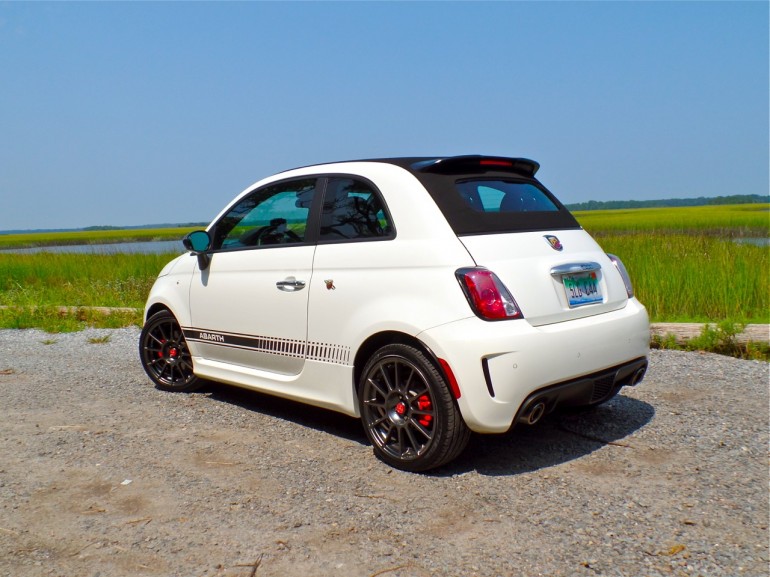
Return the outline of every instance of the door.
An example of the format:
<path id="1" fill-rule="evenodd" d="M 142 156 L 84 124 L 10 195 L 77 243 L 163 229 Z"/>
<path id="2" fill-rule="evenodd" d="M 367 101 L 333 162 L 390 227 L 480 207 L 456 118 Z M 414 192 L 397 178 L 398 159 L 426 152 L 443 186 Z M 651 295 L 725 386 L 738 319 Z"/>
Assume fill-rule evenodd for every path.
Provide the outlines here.
<path id="1" fill-rule="evenodd" d="M 194 343 L 199 355 L 208 359 L 286 375 L 295 375 L 301 373 L 306 356 L 307 308 L 314 250 L 314 244 L 307 240 L 308 220 L 316 188 L 316 179 L 310 178 L 284 182 L 260 188 L 241 198 L 209 231 L 212 237 L 212 249 L 209 267 L 202 271 L 196 269 L 190 289 L 191 327 L 185 330 L 185 337 Z"/>

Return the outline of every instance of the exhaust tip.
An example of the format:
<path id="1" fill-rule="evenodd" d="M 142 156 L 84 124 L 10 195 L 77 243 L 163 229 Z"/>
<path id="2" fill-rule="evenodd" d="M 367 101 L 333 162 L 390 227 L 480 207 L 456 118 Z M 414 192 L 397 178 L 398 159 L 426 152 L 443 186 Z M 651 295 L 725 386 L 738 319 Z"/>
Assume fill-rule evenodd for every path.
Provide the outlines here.
<path id="1" fill-rule="evenodd" d="M 521 417 L 520 421 L 528 425 L 533 425 L 541 419 L 545 413 L 546 404 L 542 401 L 537 403 L 526 413 Z"/>
<path id="2" fill-rule="evenodd" d="M 643 380 L 644 377 L 646 373 L 646 369 L 647 368 L 643 367 L 639 369 L 638 369 L 631 379 L 631 384 L 632 386 L 636 385 Z"/>

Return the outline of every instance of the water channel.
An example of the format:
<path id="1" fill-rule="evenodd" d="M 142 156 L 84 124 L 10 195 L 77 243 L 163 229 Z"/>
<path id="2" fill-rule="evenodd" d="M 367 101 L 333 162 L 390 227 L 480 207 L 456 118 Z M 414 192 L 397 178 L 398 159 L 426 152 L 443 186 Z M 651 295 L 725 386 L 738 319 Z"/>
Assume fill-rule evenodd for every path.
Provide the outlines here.
<path id="1" fill-rule="evenodd" d="M 171 253 L 180 254 L 186 252 L 181 240 L 172 240 L 170 241 L 153 241 L 74 245 L 64 245 L 28 248 L 8 249 L 0 250 L 0 254 L 16 254 L 55 253 L 98 254 L 135 254 L 139 253 L 150 254 L 160 254 Z"/>

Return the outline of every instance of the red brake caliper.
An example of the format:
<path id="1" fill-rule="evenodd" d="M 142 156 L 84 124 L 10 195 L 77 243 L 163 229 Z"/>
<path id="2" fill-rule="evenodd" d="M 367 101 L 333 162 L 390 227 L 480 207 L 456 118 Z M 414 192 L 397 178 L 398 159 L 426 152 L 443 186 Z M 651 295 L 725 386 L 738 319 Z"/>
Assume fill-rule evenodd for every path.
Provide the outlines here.
<path id="1" fill-rule="evenodd" d="M 418 409 L 422 411 L 427 411 L 432 408 L 432 404 L 428 395 L 425 394 L 418 398 L 417 403 Z M 422 426 L 428 427 L 431 423 L 433 418 L 432 415 L 423 415 L 418 421 Z"/>
<path id="2" fill-rule="evenodd" d="M 163 358 L 164 357 L 163 352 L 163 347 L 161 347 L 161 349 L 157 352 L 159 358 Z M 161 342 L 161 345 L 165 344 L 166 340 L 164 339 L 163 339 L 159 342 Z"/>

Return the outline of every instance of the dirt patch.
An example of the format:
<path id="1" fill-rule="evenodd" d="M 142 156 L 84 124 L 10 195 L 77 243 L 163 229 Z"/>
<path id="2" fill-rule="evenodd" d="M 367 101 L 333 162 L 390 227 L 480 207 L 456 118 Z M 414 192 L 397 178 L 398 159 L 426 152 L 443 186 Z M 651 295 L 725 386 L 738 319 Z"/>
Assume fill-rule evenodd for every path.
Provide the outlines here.
<path id="1" fill-rule="evenodd" d="M 40 345 L 48 336 L 34 331 L 0 331 L 0 384 L 4 396 L 0 427 L 0 576 L 190 576 L 259 577 L 285 575 L 333 576 L 656 575 L 768 575 L 768 539 L 768 364 L 695 353 L 655 351 L 646 381 L 593 412 L 549 417 L 536 426 L 496 436 L 474 436 L 465 454 L 447 467 L 426 476 L 395 471 L 375 459 L 358 422 L 338 414 L 218 385 L 192 395 L 162 393 L 150 386 L 137 361 L 135 329 L 58 335 L 54 344 Z M 91 344 L 88 338 L 111 333 L 109 343 Z"/>

